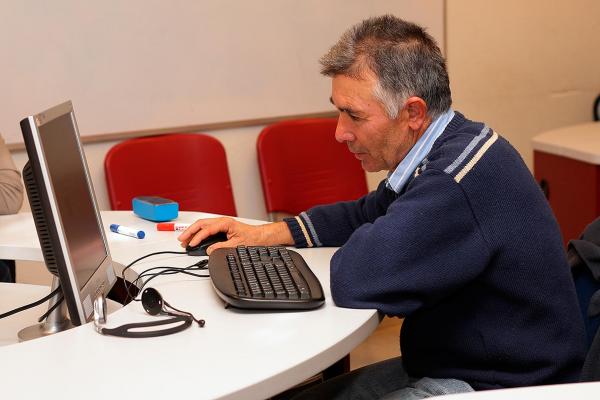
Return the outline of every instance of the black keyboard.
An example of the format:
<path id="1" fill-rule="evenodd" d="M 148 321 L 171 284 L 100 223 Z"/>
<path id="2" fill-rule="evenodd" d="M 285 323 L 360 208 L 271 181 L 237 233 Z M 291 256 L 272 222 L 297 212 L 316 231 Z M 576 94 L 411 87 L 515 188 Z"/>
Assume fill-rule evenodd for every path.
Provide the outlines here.
<path id="1" fill-rule="evenodd" d="M 226 303 L 237 308 L 260 309 L 312 309 L 321 306 L 324 302 L 324 294 L 320 283 L 317 278 L 300 255 L 296 252 L 280 246 L 266 247 L 242 246 L 235 248 L 224 248 L 213 251 L 209 258 L 208 267 L 213 285 L 217 293 Z"/>

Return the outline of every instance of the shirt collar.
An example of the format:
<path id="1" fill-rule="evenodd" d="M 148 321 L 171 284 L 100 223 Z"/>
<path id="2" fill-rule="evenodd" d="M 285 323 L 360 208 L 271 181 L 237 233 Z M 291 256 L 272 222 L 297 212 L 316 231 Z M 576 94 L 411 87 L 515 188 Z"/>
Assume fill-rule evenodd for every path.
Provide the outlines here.
<path id="1" fill-rule="evenodd" d="M 399 194 L 407 182 L 410 176 L 417 167 L 427 155 L 430 151 L 435 141 L 444 131 L 446 127 L 455 115 L 455 113 L 452 108 L 435 118 L 423 134 L 393 172 L 388 175 L 386 184 L 388 188 Z"/>

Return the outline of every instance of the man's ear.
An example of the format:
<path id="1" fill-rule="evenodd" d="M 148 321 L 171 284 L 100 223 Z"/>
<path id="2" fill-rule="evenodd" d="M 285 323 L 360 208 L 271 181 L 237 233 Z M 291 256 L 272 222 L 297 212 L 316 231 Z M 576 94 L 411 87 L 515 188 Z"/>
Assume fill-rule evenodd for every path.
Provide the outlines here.
<path id="1" fill-rule="evenodd" d="M 408 114 L 408 124 L 411 129 L 415 131 L 420 131 L 429 118 L 427 114 L 428 109 L 426 103 L 423 99 L 419 97 L 414 96 L 408 98 L 406 102 L 404 107 Z"/>

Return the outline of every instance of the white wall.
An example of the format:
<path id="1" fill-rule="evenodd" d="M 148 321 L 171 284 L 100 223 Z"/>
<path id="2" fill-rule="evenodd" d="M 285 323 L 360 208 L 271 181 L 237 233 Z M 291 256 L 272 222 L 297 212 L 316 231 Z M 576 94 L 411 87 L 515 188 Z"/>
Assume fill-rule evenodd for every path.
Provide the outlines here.
<path id="1" fill-rule="evenodd" d="M 318 58 L 353 24 L 369 16 L 391 13 L 423 24 L 444 47 L 444 0 L 302 0 L 175 0 L 167 2 L 156 0 L 107 1 L 96 3 L 67 0 L 48 2 L 37 0 L 0 0 L 0 89 L 0 131 L 10 144 L 22 141 L 18 121 L 22 118 L 68 99 L 73 100 L 81 136 L 192 125 L 243 119 L 334 110 L 329 102 L 330 80 L 319 75 Z M 262 127 L 254 127 L 207 132 L 223 142 L 227 152 L 237 210 L 240 216 L 262 219 L 266 217 L 255 155 L 255 140 Z M 104 181 L 103 160 L 108 150 L 116 141 L 84 145 L 100 208 L 109 209 Z M 25 151 L 12 152 L 20 169 L 26 161 Z M 381 174 L 369 178 L 371 187 L 375 186 Z"/>
<path id="2" fill-rule="evenodd" d="M 75 0 L 0 0 L 0 130 L 8 143 L 23 141 L 17 123 L 22 118 L 68 100 L 73 101 L 82 135 L 94 135 L 318 112 L 330 109 L 328 81 L 319 75 L 318 59 L 348 27 L 370 16 L 392 13 L 417 21 L 427 26 L 435 37 L 443 41 L 443 0 L 251 0 L 105 0 L 96 2 Z"/>
<path id="3" fill-rule="evenodd" d="M 532 167 L 531 137 L 547 130 L 592 120 L 593 99 L 600 94 L 600 2 L 593 0 L 548 1 L 542 0 L 514 0 L 492 1 L 468 0 L 446 0 L 446 38 L 448 66 L 455 107 L 473 119 L 484 121 L 510 141 L 517 149 L 528 164 Z"/>

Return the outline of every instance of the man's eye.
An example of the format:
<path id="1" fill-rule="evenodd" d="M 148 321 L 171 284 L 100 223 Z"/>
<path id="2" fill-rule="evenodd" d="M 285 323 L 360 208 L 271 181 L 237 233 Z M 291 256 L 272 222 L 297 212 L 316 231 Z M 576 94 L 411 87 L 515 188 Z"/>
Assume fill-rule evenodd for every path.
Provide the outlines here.
<path id="1" fill-rule="evenodd" d="M 349 114 L 350 118 L 354 121 L 359 121 L 361 118 L 355 115 Z"/>

